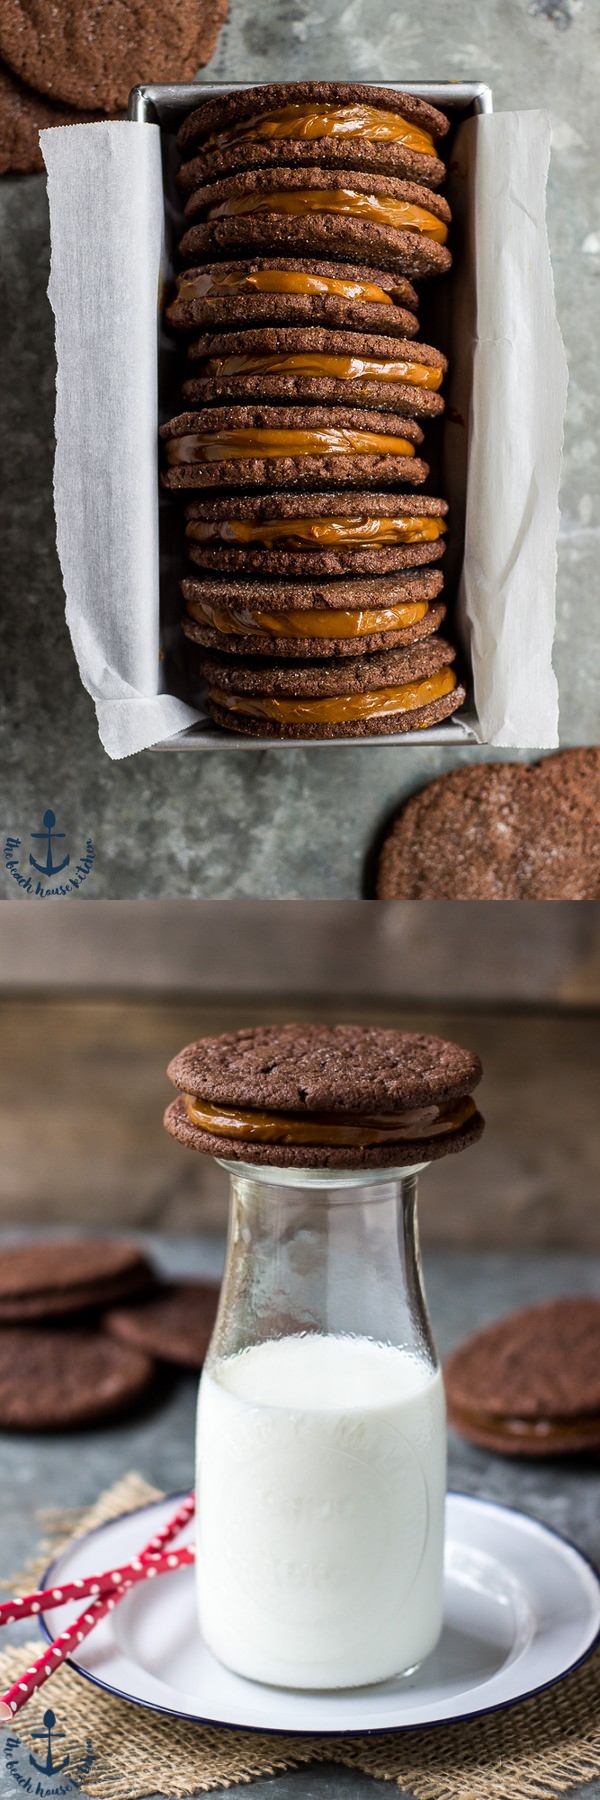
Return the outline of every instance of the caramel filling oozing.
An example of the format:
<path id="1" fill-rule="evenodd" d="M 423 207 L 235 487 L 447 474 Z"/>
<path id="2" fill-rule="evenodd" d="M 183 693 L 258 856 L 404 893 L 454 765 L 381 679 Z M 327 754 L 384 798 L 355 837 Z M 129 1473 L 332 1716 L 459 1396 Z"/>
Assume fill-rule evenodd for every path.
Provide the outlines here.
<path id="1" fill-rule="evenodd" d="M 342 189 L 275 189 L 235 195 L 207 208 L 207 218 L 231 217 L 259 213 L 272 213 L 305 216 L 313 212 L 357 217 L 401 231 L 411 231 L 423 234 L 443 245 L 448 239 L 448 226 L 436 214 L 421 206 L 395 199 L 390 196 L 378 196 Z"/>
<path id="2" fill-rule="evenodd" d="M 475 1113 L 475 1103 L 471 1097 L 412 1109 L 395 1115 L 323 1112 L 308 1115 L 228 1108 L 185 1094 L 185 1105 L 189 1121 L 202 1130 L 215 1135 L 250 1143 L 365 1146 L 444 1135 L 460 1129 Z"/>
<path id="3" fill-rule="evenodd" d="M 339 454 L 394 455 L 404 457 L 414 457 L 414 445 L 402 437 L 367 431 L 329 428 L 304 430 L 251 427 L 188 434 L 170 439 L 166 445 L 166 460 L 169 465 L 261 458 L 293 457 L 305 455 Z"/>
<path id="4" fill-rule="evenodd" d="M 186 525 L 186 535 L 192 540 L 202 543 L 216 540 L 231 544 L 253 544 L 268 545 L 279 543 L 284 547 L 317 548 L 328 545 L 354 547 L 420 543 L 437 540 L 448 528 L 441 517 L 404 516 L 384 518 L 324 517 L 312 519 L 235 520 L 191 521 Z"/>
<path id="5" fill-rule="evenodd" d="M 176 298 L 167 309 L 168 318 L 178 318 L 180 302 L 248 290 L 266 293 L 312 295 L 331 294 L 364 302 L 392 305 L 396 302 L 393 291 L 386 291 L 377 284 L 366 280 L 339 278 L 301 271 L 266 269 L 250 272 L 200 273 L 193 276 L 183 275 L 178 278 Z"/>
<path id="6" fill-rule="evenodd" d="M 232 714 L 272 720 L 280 724 L 323 724 L 351 722 L 417 709 L 451 693 L 457 685 L 457 677 L 451 669 L 444 669 L 428 679 L 358 694 L 349 694 L 327 699 L 280 698 L 232 695 L 218 688 L 208 688 L 208 699 Z"/>
<path id="7" fill-rule="evenodd" d="M 399 143 L 418 153 L 435 155 L 434 140 L 430 133 L 393 112 L 363 104 L 335 107 L 319 106 L 298 102 L 273 111 L 251 116 L 207 139 L 209 145 L 223 146 L 240 141 L 256 139 L 276 140 L 282 138 L 311 141 L 322 138 L 355 137 L 368 140 Z"/>
<path id="8" fill-rule="evenodd" d="M 228 636 L 242 636 L 254 633 L 267 633 L 279 638 L 300 639 L 349 639 L 405 629 L 419 622 L 428 611 L 427 602 L 401 603 L 391 608 L 350 610 L 313 608 L 276 613 L 235 608 L 222 609 L 206 600 L 187 602 L 187 613 L 201 624 L 206 625 Z"/>
<path id="9" fill-rule="evenodd" d="M 369 380 L 404 383 L 436 392 L 442 384 L 443 369 L 406 360 L 381 360 L 359 356 L 337 355 L 321 352 L 304 352 L 282 353 L 275 352 L 267 354 L 247 353 L 207 359 L 205 367 L 209 375 L 240 375 L 257 372 L 272 372 L 276 374 L 299 373 L 315 378 L 324 377 L 347 380 Z"/>

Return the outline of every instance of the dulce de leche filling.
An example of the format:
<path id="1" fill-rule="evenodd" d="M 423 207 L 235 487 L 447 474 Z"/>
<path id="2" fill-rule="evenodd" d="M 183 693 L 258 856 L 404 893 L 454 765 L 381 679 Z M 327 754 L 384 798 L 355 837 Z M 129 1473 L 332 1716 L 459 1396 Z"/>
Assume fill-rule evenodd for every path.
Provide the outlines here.
<path id="1" fill-rule="evenodd" d="M 389 454 L 404 457 L 414 457 L 414 445 L 403 437 L 368 431 L 331 428 L 305 430 L 262 428 L 251 426 L 182 435 L 168 440 L 166 446 L 166 460 L 169 465 L 260 458 L 290 457 L 327 454 Z"/>
<path id="2" fill-rule="evenodd" d="M 596 1439 L 600 1432 L 600 1415 L 582 1416 L 576 1419 L 557 1416 L 542 1418 L 524 1418 L 517 1416 L 494 1414 L 457 1408 L 452 1406 L 452 1417 L 458 1425 L 480 1429 L 510 1441 L 534 1438 L 540 1441 L 551 1443 L 553 1439 L 584 1438 Z"/>
<path id="3" fill-rule="evenodd" d="M 221 273 L 217 270 L 192 275 L 186 274 L 178 277 L 176 298 L 167 310 L 168 317 L 177 317 L 179 302 L 248 290 L 267 293 L 310 295 L 336 295 L 365 302 L 390 305 L 395 303 L 395 292 L 385 290 L 377 284 L 366 280 L 326 276 L 301 270 L 264 269 L 250 272 L 229 271 Z"/>
<path id="4" fill-rule="evenodd" d="M 281 724 L 327 724 L 344 723 L 415 710 L 451 693 L 457 685 L 457 677 L 451 669 L 444 669 L 428 679 L 358 694 L 348 694 L 326 699 L 282 699 L 269 696 L 249 696 L 233 695 L 215 687 L 208 689 L 208 699 L 231 714 L 271 720 Z"/>
<path id="5" fill-rule="evenodd" d="M 328 545 L 354 547 L 420 543 L 437 540 L 448 528 L 441 517 L 408 516 L 400 517 L 372 518 L 349 517 L 291 518 L 256 520 L 191 520 L 186 527 L 186 534 L 189 539 L 202 543 L 218 540 L 226 543 L 271 545 L 278 542 L 284 547 L 317 548 Z"/>
<path id="6" fill-rule="evenodd" d="M 258 139 L 274 140 L 284 138 L 312 141 L 322 138 L 355 137 L 372 141 L 394 142 L 420 153 L 435 154 L 433 138 L 428 132 L 393 112 L 364 104 L 330 107 L 298 102 L 273 111 L 251 116 L 212 136 L 207 143 L 222 146 L 239 141 Z"/>
<path id="7" fill-rule="evenodd" d="M 280 638 L 299 639 L 348 639 L 404 629 L 419 622 L 427 612 L 427 602 L 409 602 L 383 609 L 309 609 L 274 613 L 229 607 L 225 610 L 206 600 L 187 602 L 187 613 L 198 622 L 229 636 L 242 636 L 254 633 L 268 633 Z"/>
<path id="8" fill-rule="evenodd" d="M 209 375 L 241 375 L 254 372 L 299 373 L 314 377 L 354 380 L 363 379 L 407 384 L 433 391 L 439 390 L 443 377 L 442 369 L 407 360 L 385 360 L 353 355 L 334 355 L 322 352 L 304 352 L 282 353 L 275 352 L 267 354 L 246 353 L 208 359 L 204 367 Z"/>
<path id="9" fill-rule="evenodd" d="M 284 1145 L 364 1146 L 444 1135 L 457 1130 L 475 1114 L 475 1104 L 471 1097 L 416 1108 L 395 1114 L 373 1114 L 322 1112 L 309 1115 L 282 1112 L 278 1114 L 260 1110 L 245 1110 L 223 1107 L 185 1093 L 185 1106 L 189 1120 L 201 1130 L 250 1143 L 272 1143 Z"/>
<path id="10" fill-rule="evenodd" d="M 272 213 L 305 216 L 311 213 L 334 214 L 360 218 L 401 231 L 411 231 L 423 234 L 441 244 L 446 244 L 449 229 L 444 221 L 427 208 L 386 196 L 379 196 L 343 189 L 273 189 L 235 195 L 207 208 L 207 218 L 230 217 L 259 213 Z"/>

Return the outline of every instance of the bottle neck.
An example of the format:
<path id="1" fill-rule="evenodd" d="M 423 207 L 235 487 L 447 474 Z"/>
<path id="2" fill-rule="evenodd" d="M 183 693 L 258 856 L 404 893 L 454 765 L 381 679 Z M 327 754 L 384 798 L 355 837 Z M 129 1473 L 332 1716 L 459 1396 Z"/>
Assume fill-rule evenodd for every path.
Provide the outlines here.
<path id="1" fill-rule="evenodd" d="M 324 1170 L 314 1171 L 318 1179 L 309 1183 L 291 1171 L 268 1171 L 268 1180 L 246 1168 L 232 1172 L 228 1248 L 218 1319 L 208 1358 L 209 1364 L 268 1339 L 309 1332 L 361 1337 L 405 1347 L 435 1368 L 437 1363 L 422 1281 L 417 1224 L 417 1173 L 376 1171 L 349 1179 Z"/>

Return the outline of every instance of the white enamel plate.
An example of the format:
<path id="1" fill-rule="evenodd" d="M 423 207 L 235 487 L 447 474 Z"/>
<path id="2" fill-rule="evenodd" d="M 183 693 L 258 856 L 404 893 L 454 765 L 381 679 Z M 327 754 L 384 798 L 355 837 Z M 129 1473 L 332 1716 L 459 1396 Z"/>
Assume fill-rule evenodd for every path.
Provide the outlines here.
<path id="1" fill-rule="evenodd" d="M 81 1675 L 120 1697 L 161 1712 L 242 1729 L 317 1734 L 396 1730 L 468 1717 L 507 1706 L 559 1680 L 590 1654 L 600 1636 L 600 1577 L 571 1543 L 525 1514 L 473 1497 L 451 1492 L 447 1499 L 444 1630 L 437 1650 L 413 1677 L 349 1691 L 302 1693 L 263 1686 L 231 1674 L 213 1658 L 201 1639 L 196 1616 L 194 1569 L 189 1567 L 140 1586 L 103 1620 L 70 1661 Z M 121 1518 L 78 1540 L 57 1558 L 43 1580 L 47 1586 L 125 1564 L 173 1512 L 178 1496 L 173 1496 Z M 82 1611 L 81 1603 L 55 1609 L 39 1621 L 45 1635 L 54 1638 Z M 191 1540 L 193 1525 L 177 1542 Z"/>

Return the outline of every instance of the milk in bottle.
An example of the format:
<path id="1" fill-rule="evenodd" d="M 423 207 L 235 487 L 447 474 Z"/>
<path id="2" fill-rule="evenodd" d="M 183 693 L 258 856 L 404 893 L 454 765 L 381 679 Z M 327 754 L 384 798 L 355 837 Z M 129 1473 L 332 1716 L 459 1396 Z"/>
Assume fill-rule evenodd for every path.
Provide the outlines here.
<path id="1" fill-rule="evenodd" d="M 313 1331 L 263 1341 L 209 1363 L 200 1385 L 197 1455 L 198 1542 L 197 1573 L 201 1629 L 209 1648 L 230 1668 L 257 1681 L 296 1688 L 341 1688 L 373 1683 L 414 1668 L 434 1647 L 441 1631 L 444 1493 L 446 1469 L 445 1408 L 441 1374 L 424 1354 L 364 1337 Z"/>

